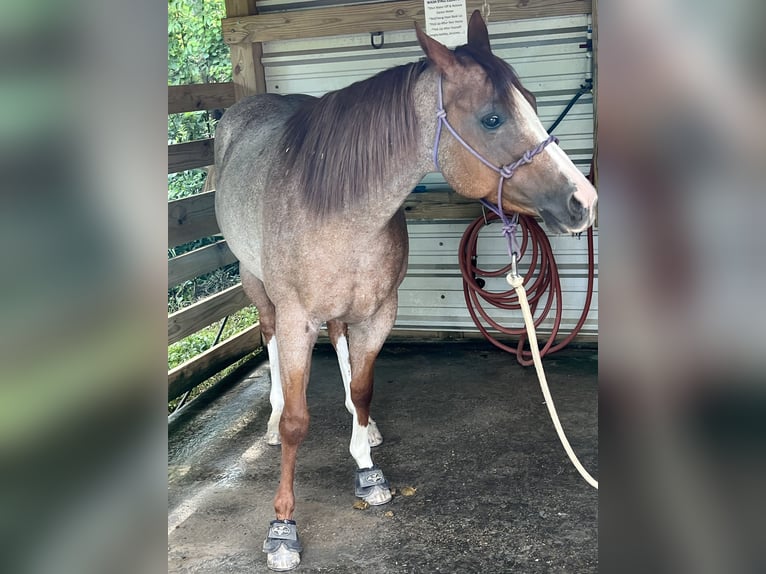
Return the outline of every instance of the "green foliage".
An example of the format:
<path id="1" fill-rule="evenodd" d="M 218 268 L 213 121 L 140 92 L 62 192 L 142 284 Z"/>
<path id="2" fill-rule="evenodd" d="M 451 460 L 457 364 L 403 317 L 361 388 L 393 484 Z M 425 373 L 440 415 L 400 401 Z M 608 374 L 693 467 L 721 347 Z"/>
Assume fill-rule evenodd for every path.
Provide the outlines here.
<path id="1" fill-rule="evenodd" d="M 220 22 L 225 16 L 225 8 L 223 0 L 169 0 L 168 9 L 168 77 L 170 85 L 219 82 L 231 81 L 231 67 L 228 48 L 223 41 Z"/>
<path id="2" fill-rule="evenodd" d="M 222 38 L 220 22 L 225 16 L 224 0 L 170 0 L 168 6 L 168 85 L 179 85 L 231 81 L 231 66 L 228 48 Z M 173 114 L 168 116 L 168 145 L 213 137 L 217 121 L 221 114 L 220 110 Z M 199 192 L 204 182 L 205 170 L 190 170 L 168 175 L 168 196 L 170 200 L 189 196 Z"/>
<path id="3" fill-rule="evenodd" d="M 201 191 L 203 187 L 207 173 L 205 169 L 193 169 L 168 175 L 168 201 L 175 200 L 190 196 Z"/>

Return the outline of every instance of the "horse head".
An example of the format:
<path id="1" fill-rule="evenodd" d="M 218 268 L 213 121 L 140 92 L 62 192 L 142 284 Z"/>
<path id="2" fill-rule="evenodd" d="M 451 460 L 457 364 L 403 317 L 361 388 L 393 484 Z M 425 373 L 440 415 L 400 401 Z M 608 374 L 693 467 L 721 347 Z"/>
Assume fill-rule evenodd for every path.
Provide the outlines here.
<path id="1" fill-rule="evenodd" d="M 470 19 L 467 44 L 452 50 L 425 34 L 416 23 L 418 40 L 429 61 L 439 74 L 438 86 L 441 109 L 437 113 L 440 122 L 435 145 L 434 157 L 447 181 L 455 191 L 465 196 L 502 204 L 503 210 L 541 216 L 552 232 L 581 232 L 594 222 L 597 195 L 595 189 L 543 127 L 536 113 L 536 102 L 533 94 L 524 88 L 510 65 L 491 53 L 487 28 L 477 10 Z"/>

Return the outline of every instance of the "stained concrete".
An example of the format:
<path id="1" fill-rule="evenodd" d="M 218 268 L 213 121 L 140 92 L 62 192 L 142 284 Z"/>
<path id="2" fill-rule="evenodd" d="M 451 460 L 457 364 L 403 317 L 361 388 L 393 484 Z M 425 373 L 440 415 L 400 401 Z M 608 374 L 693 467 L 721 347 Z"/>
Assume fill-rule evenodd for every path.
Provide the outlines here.
<path id="1" fill-rule="evenodd" d="M 394 488 L 415 487 L 414 496 L 395 495 L 390 504 L 365 510 L 353 509 L 354 462 L 348 453 L 351 420 L 343 405 L 343 388 L 332 347 L 319 345 L 315 350 L 308 396 L 311 419 L 309 434 L 299 452 L 296 485 L 296 518 L 304 548 L 298 572 L 331 574 L 464 572 L 581 573 L 597 572 L 597 492 L 584 482 L 569 463 L 549 419 L 533 369 L 520 367 L 514 358 L 483 343 L 386 344 L 376 364 L 376 382 L 372 413 L 384 435 L 384 443 L 373 451 L 373 460 L 382 468 Z M 261 546 L 273 509 L 272 505 L 279 474 L 280 448 L 266 445 L 264 437 L 269 414 L 267 364 L 205 404 L 193 405 L 169 424 L 169 573 L 268 573 Z M 594 349 L 570 349 L 545 359 L 546 374 L 567 435 L 583 464 L 597 476 L 597 357 Z"/>

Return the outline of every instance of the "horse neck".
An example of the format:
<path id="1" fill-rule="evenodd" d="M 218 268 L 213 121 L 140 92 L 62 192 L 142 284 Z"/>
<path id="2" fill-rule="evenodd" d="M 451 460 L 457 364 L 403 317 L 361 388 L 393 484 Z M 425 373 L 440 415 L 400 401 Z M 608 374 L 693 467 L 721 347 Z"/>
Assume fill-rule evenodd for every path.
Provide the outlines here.
<path id="1" fill-rule="evenodd" d="M 405 201 L 411 192 L 427 173 L 437 170 L 433 163 L 433 147 L 436 130 L 436 110 L 437 106 L 436 75 L 433 71 L 427 70 L 418 79 L 413 91 L 413 98 L 416 112 L 417 130 L 419 135 L 415 154 L 393 154 L 397 158 L 388 164 L 388 173 L 381 179 L 379 192 L 371 194 L 369 200 L 347 209 L 347 216 L 361 222 L 367 221 L 371 226 L 380 227 L 387 225 Z"/>

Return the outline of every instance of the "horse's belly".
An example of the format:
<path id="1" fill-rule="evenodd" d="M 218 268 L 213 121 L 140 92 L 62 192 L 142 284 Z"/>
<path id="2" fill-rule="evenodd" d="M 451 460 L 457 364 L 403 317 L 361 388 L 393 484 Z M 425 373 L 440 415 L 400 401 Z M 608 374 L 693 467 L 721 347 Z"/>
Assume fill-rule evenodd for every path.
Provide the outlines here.
<path id="1" fill-rule="evenodd" d="M 394 297 L 406 271 L 406 252 L 402 249 L 387 252 L 384 257 L 370 257 L 369 253 L 363 259 L 351 258 L 339 265 L 331 266 L 325 265 L 320 256 L 295 267 L 290 285 L 278 286 L 272 283 L 272 290 L 277 298 L 291 298 L 289 291 L 299 300 L 302 307 L 311 315 L 320 321 L 336 319 L 349 323 L 359 323 L 373 316 L 382 305 Z M 267 291 L 271 281 L 267 281 Z"/>

